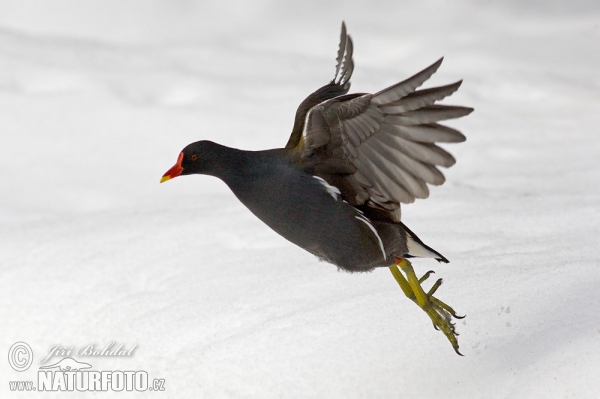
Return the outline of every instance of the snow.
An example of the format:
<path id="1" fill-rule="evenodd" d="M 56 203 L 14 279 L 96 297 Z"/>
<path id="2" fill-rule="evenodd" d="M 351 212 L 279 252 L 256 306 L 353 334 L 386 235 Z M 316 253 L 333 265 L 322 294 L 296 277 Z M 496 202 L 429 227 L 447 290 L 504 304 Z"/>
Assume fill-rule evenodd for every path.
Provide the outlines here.
<path id="1" fill-rule="evenodd" d="M 131 358 L 76 358 L 101 370 L 146 370 L 151 378 L 165 378 L 165 392 L 123 393 L 119 396 L 194 397 L 242 397 L 597 398 L 600 369 L 600 273 L 597 251 L 600 216 L 600 75 L 600 6 L 597 1 L 478 2 L 473 0 L 409 2 L 234 2 L 77 0 L 0 0 L 0 173 L 3 177 L 0 199 L 0 352 L 7 353 L 13 342 L 26 341 L 34 352 L 33 368 L 20 374 L 0 360 L 1 397 L 64 397 L 59 393 L 10 393 L 6 381 L 35 379 L 40 360 L 52 345 L 79 347 L 113 342 L 139 346 Z M 374 92 L 411 75 L 444 55 L 446 60 L 429 85 L 448 83 L 464 78 L 464 85 L 447 103 L 476 107 L 475 113 L 452 124 L 468 135 L 467 143 L 447 146 L 459 162 L 445 173 L 448 181 L 428 198 L 403 208 L 403 221 L 427 243 L 450 259 L 448 266 L 426 259 L 413 261 L 419 275 L 433 268 L 445 281 L 437 294 L 467 318 L 457 324 L 463 358 L 456 355 L 443 335 L 433 329 L 426 315 L 404 297 L 387 269 L 365 274 L 344 274 L 277 236 L 245 209 L 219 180 L 203 176 L 183 177 L 157 184 L 185 144 L 204 138 L 247 150 L 285 145 L 297 104 L 308 94 L 332 78 L 342 18 L 354 39 L 356 64 L 352 91 Z M 112 397 L 116 394 L 87 392 L 76 397 Z"/>

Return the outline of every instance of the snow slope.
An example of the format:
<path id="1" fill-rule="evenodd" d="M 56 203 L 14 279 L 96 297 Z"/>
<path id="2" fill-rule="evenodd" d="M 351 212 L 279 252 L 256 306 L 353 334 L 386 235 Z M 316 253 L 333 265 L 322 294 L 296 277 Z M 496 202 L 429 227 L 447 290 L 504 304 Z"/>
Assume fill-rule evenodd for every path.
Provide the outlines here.
<path id="1" fill-rule="evenodd" d="M 0 360 L 0 397 L 65 397 L 57 393 L 10 393 L 7 381 L 34 379 L 41 358 L 53 344 L 76 347 L 114 342 L 138 346 L 132 358 L 77 358 L 105 370 L 146 370 L 152 378 L 166 379 L 166 392 L 119 393 L 119 396 L 195 397 L 486 398 L 597 398 L 600 377 L 600 270 L 597 255 L 600 215 L 600 51 L 600 5 L 595 1 L 479 2 L 475 1 L 375 2 L 235 2 L 75 0 L 35 1 L 0 0 L 0 174 L 4 177 L 0 195 L 0 350 L 4 354 L 17 340 L 29 343 L 35 355 L 32 369 L 20 374 Z M 279 237 L 251 215 L 218 179 L 186 176 L 159 186 L 160 176 L 171 167 L 183 145 L 206 138 L 236 147 L 256 150 L 284 145 L 298 104 L 309 93 L 332 78 L 341 19 L 345 19 L 356 45 L 353 90 L 372 92 L 403 79 L 445 55 L 445 61 L 429 85 L 465 80 L 462 88 L 447 102 L 476 107 L 475 113 L 452 124 L 467 134 L 468 142 L 447 148 L 458 158 L 443 187 L 433 189 L 430 199 L 403 207 L 404 223 L 452 261 L 448 266 L 422 259 L 414 262 L 419 274 L 433 268 L 445 281 L 438 295 L 468 317 L 458 323 L 462 357 L 456 356 L 443 335 L 433 329 L 425 314 L 405 298 L 387 269 L 367 274 L 343 274 Z M 76 397 L 111 397 L 116 394 L 89 392 Z"/>

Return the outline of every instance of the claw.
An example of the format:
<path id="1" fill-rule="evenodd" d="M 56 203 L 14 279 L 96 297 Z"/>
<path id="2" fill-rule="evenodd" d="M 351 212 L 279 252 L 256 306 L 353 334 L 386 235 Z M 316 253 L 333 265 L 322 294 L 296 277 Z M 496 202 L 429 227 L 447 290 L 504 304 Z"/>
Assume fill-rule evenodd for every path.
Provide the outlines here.
<path id="1" fill-rule="evenodd" d="M 428 279 L 431 274 L 435 274 L 435 271 L 431 270 L 427 272 L 418 280 L 420 284 L 421 283 Z"/>
<path id="2" fill-rule="evenodd" d="M 427 294 L 428 297 L 432 297 L 433 295 L 441 285 L 443 283 L 443 279 L 441 278 L 437 280 Z"/>
<path id="3" fill-rule="evenodd" d="M 395 265 L 390 267 L 391 272 L 406 296 L 418 305 L 428 315 L 432 322 L 435 329 L 443 332 L 457 354 L 463 356 L 459 351 L 459 345 L 457 339 L 458 334 L 452 321 L 452 318 L 462 318 L 465 316 L 458 316 L 453 308 L 433 296 L 444 280 L 438 278 L 427 294 L 420 285 L 435 272 L 429 271 L 419 279 L 415 274 L 414 270 L 408 260 L 401 258 L 397 258 Z"/>
<path id="4" fill-rule="evenodd" d="M 458 319 L 462 319 L 466 317 L 466 315 L 464 316 L 458 316 L 452 307 L 449 306 L 443 302 L 434 297 L 430 297 L 429 299 L 436 305 L 440 307 L 446 311 L 453 317 Z"/>

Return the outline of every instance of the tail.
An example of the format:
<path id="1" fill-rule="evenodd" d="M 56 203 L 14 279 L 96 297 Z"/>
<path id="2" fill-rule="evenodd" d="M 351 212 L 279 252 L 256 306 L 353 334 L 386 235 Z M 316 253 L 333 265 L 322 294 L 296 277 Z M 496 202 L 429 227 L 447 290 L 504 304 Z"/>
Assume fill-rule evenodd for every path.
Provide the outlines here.
<path id="1" fill-rule="evenodd" d="M 408 252 L 404 257 L 415 257 L 432 258 L 436 259 L 439 263 L 449 263 L 448 259 L 438 252 L 425 244 L 423 242 L 418 236 L 411 231 L 407 226 L 400 222 L 401 226 L 407 232 L 406 237 Z"/>

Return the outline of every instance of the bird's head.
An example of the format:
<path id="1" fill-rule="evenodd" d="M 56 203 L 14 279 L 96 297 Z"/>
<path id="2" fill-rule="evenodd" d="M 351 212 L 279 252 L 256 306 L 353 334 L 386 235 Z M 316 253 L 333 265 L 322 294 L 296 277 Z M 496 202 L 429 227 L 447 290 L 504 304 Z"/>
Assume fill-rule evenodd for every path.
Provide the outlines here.
<path id="1" fill-rule="evenodd" d="M 218 155 L 221 146 L 210 141 L 200 141 L 187 145 L 181 152 L 175 165 L 164 174 L 160 181 L 161 183 L 181 175 L 196 174 L 213 174 L 214 167 L 218 160 Z"/>

